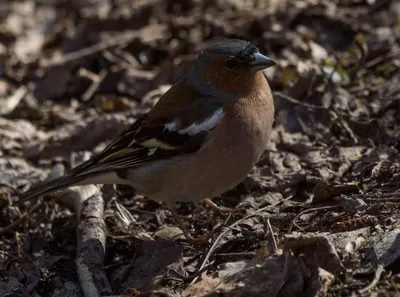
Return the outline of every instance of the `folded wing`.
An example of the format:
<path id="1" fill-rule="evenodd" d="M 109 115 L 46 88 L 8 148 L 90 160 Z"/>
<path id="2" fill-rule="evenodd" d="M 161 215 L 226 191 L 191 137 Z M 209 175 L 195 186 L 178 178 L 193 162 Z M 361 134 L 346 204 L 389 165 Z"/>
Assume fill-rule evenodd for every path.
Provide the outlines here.
<path id="1" fill-rule="evenodd" d="M 175 117 L 162 119 L 158 118 L 149 121 L 149 115 L 145 115 L 137 120 L 132 126 L 125 131 L 101 153 L 67 173 L 70 175 L 79 176 L 114 170 L 121 170 L 181 154 L 193 153 L 200 149 L 206 140 L 208 135 L 218 124 L 221 120 L 224 114 L 222 105 L 213 99 L 201 99 L 194 102 L 181 111 Z"/>

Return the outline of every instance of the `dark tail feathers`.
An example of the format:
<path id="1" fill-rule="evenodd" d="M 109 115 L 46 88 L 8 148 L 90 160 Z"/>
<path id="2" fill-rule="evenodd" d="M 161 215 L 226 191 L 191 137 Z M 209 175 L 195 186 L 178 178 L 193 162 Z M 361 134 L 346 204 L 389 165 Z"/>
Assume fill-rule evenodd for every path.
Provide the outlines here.
<path id="1" fill-rule="evenodd" d="M 21 195 L 23 196 L 20 197 L 20 201 L 25 201 L 36 197 L 68 187 L 73 185 L 86 178 L 79 176 L 61 176 L 61 177 L 44 182 L 35 186 L 31 189 Z"/>

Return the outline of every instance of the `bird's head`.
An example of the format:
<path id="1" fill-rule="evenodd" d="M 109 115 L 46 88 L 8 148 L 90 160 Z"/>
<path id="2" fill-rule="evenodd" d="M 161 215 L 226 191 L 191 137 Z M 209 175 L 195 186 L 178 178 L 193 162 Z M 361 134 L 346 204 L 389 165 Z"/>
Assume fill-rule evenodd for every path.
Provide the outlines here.
<path id="1" fill-rule="evenodd" d="M 261 54 L 257 48 L 248 42 L 241 40 L 230 39 L 215 43 L 200 53 L 200 54 L 189 73 L 189 83 L 203 93 L 215 94 L 221 97 L 239 97 L 247 94 L 254 86 L 255 80 L 258 72 L 269 67 L 276 65 L 273 60 Z"/>

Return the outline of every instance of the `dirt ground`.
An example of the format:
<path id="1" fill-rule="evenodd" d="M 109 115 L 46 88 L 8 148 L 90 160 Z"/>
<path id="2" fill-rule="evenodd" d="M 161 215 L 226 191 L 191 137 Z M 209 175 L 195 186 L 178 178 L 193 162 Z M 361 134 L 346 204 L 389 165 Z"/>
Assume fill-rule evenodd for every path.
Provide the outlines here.
<path id="1" fill-rule="evenodd" d="M 25 0 L 27 1 L 0 1 L 0 296 L 263 296 L 400 296 L 400 2 L 393 0 L 144 0 Z M 140 115 L 148 111 L 165 91 L 188 71 L 198 52 L 214 42 L 225 38 L 241 38 L 249 41 L 279 64 L 264 72 L 274 93 L 276 111 L 273 135 L 268 148 L 248 177 L 234 189 L 212 201 L 236 211 L 226 219 L 210 224 L 211 211 L 202 203 L 177 203 L 177 210 L 194 236 L 204 235 L 216 225 L 220 226 L 214 237 L 205 245 L 187 244 L 172 217 L 162 204 L 143 197 L 128 186 L 80 187 L 62 191 L 35 201 L 20 203 L 19 194 L 40 181 L 58 175 L 100 151 Z"/>

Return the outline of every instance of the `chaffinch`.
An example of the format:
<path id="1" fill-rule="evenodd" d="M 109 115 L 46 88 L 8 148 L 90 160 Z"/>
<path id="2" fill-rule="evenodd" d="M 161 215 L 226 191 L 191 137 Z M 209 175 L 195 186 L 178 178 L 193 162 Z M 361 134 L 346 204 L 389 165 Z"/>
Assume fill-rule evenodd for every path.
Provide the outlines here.
<path id="1" fill-rule="evenodd" d="M 234 187 L 244 179 L 263 153 L 270 135 L 274 117 L 274 105 L 270 88 L 261 70 L 276 64 L 273 60 L 259 53 L 258 49 L 246 41 L 230 39 L 215 43 L 200 53 L 191 70 L 164 94 L 151 111 L 141 117 L 101 152 L 82 164 L 74 168 L 62 177 L 40 184 L 22 195 L 24 200 L 74 185 L 97 184 L 123 184 L 132 186 L 143 194 L 153 199 L 166 202 L 188 239 L 193 241 L 173 207 L 175 201 L 194 201 L 219 195 Z"/>

